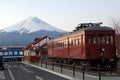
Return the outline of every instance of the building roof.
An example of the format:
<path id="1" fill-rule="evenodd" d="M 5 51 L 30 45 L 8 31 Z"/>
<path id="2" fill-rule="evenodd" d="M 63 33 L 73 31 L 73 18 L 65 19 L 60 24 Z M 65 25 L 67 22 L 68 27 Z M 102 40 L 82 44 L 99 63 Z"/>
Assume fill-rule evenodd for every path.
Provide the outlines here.
<path id="1" fill-rule="evenodd" d="M 45 37 L 39 38 L 38 39 L 34 41 L 30 44 L 27 46 L 26 47 L 27 50 L 29 50 L 33 49 L 34 46 L 39 43 L 43 40 L 48 38 L 48 36 L 43 36 Z M 40 44 L 38 45 L 40 48 L 45 45 L 46 45 L 47 42 L 41 45 Z M 46 39 L 46 41 L 47 41 L 47 40 Z"/>

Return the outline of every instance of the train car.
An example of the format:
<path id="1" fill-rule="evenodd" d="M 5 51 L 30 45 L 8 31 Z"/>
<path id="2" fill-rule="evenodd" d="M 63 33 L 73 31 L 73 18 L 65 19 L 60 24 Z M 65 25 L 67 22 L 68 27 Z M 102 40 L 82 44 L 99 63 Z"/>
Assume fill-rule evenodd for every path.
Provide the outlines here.
<path id="1" fill-rule="evenodd" d="M 52 39 L 48 41 L 48 55 L 49 59 L 56 62 L 60 62 L 70 64 L 74 64 L 81 65 L 85 64 L 94 66 L 99 64 L 108 65 L 112 64 L 115 60 L 116 56 L 115 39 L 115 30 L 112 29 L 112 28 L 104 26 L 100 26 L 101 23 L 81 23 L 83 24 L 79 24 L 75 31 L 66 35 L 58 37 L 59 38 Z"/>

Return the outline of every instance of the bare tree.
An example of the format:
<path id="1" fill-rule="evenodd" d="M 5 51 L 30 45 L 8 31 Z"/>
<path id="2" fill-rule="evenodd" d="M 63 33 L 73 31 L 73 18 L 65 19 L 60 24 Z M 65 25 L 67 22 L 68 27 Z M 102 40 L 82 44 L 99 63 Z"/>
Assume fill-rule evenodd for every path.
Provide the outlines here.
<path id="1" fill-rule="evenodd" d="M 111 19 L 112 21 L 112 25 L 116 32 L 115 39 L 116 37 L 116 47 L 117 55 L 120 56 L 120 19 L 113 18 Z"/>

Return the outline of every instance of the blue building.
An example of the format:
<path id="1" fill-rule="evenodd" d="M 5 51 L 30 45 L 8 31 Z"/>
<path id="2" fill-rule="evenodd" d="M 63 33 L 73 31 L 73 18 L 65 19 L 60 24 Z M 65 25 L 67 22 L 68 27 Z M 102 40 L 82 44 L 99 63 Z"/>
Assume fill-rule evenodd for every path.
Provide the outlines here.
<path id="1" fill-rule="evenodd" d="M 24 50 L 22 49 L 0 49 L 0 56 L 3 56 L 4 61 L 19 61 L 23 60 L 24 56 Z"/>

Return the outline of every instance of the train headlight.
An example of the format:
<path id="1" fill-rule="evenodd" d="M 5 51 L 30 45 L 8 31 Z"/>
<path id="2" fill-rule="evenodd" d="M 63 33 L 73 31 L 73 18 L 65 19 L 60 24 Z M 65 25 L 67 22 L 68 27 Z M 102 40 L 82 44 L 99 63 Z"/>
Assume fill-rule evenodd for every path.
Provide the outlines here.
<path id="1" fill-rule="evenodd" d="M 105 52 L 105 48 L 103 46 L 101 49 L 100 47 L 100 52 Z"/>

